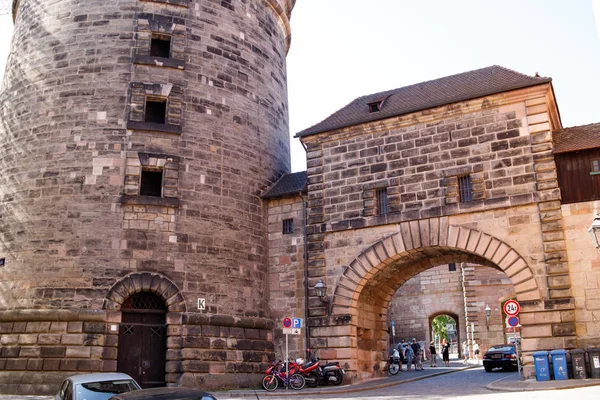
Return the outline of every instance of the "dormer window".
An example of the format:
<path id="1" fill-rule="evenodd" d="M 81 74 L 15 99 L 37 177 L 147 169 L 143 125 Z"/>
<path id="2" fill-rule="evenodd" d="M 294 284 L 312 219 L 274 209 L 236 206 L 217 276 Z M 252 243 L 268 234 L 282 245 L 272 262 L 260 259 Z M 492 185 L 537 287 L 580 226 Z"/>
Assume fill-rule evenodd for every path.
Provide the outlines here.
<path id="1" fill-rule="evenodd" d="M 151 44 L 150 55 L 154 57 L 170 58 L 171 36 L 169 35 L 154 32 L 152 33 Z"/>
<path id="2" fill-rule="evenodd" d="M 376 102 L 368 103 L 369 111 L 371 113 L 377 112 L 381 111 L 381 109 L 383 101 L 378 101 Z"/>

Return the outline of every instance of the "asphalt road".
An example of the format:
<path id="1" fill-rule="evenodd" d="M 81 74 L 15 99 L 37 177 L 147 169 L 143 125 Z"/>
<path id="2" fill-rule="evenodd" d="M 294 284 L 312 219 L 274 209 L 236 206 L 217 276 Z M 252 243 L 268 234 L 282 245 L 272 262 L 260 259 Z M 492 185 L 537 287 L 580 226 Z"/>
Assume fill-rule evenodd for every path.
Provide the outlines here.
<path id="1" fill-rule="evenodd" d="M 414 382 L 404 383 L 394 386 L 366 391 L 344 394 L 292 397 L 286 396 L 283 390 L 280 397 L 263 396 L 264 392 L 257 392 L 258 400 L 280 400 L 294 398 L 305 400 L 316 399 L 339 400 L 346 399 L 372 399 L 377 400 L 410 399 L 428 400 L 449 399 L 518 400 L 573 400 L 600 399 L 600 386 L 584 388 L 548 391 L 524 392 L 493 392 L 486 389 L 486 385 L 500 379 L 509 379 L 514 373 L 497 372 L 487 373 L 481 367 L 429 378 Z M 401 372 L 409 374 L 411 372 Z"/>

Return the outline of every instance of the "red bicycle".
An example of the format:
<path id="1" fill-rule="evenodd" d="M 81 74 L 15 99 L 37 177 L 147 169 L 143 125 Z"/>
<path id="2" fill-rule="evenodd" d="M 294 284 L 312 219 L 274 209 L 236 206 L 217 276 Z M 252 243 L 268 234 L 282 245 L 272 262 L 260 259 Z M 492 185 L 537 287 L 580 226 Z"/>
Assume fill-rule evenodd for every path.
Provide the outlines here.
<path id="1" fill-rule="evenodd" d="M 289 385 L 292 389 L 299 390 L 305 387 L 305 380 L 303 376 L 297 372 L 297 368 L 293 366 L 286 374 L 285 368 L 285 364 L 280 361 L 273 361 L 270 367 L 265 372 L 266 376 L 263 378 L 262 383 L 263 388 L 268 391 L 274 391 L 278 387 L 280 382 L 285 386 Z"/>

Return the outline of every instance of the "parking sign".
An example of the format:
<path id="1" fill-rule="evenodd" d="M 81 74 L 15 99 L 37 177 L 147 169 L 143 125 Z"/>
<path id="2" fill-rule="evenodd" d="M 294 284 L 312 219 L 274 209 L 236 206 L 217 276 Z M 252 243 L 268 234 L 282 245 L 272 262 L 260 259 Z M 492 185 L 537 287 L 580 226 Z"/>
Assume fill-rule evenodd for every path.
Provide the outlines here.
<path id="1" fill-rule="evenodd" d="M 293 318 L 292 321 L 292 328 L 294 329 L 298 329 L 302 328 L 302 318 Z"/>

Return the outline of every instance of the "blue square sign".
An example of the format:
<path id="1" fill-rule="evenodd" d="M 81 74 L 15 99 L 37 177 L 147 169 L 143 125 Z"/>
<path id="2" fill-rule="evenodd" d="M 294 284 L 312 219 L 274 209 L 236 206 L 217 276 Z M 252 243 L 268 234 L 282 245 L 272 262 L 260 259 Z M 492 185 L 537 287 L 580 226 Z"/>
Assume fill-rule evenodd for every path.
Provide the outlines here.
<path id="1" fill-rule="evenodd" d="M 302 318 L 293 318 L 292 323 L 292 328 L 298 328 L 296 329 L 302 328 Z"/>

